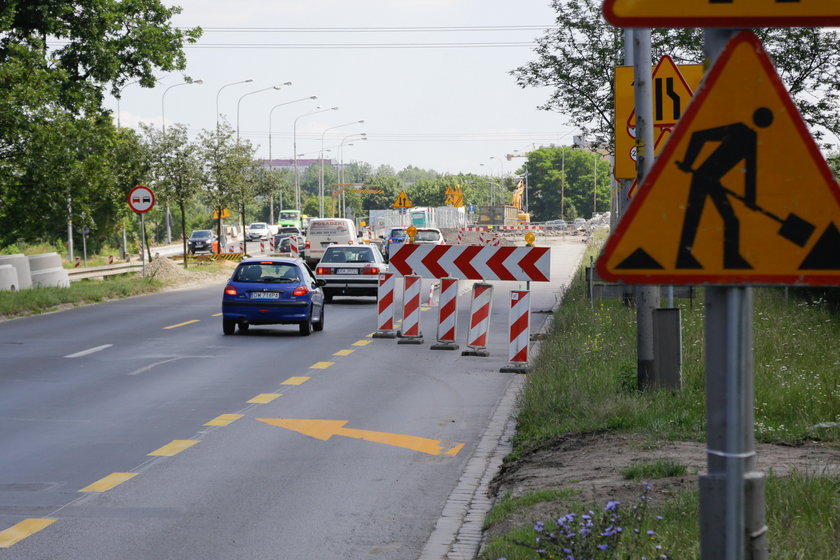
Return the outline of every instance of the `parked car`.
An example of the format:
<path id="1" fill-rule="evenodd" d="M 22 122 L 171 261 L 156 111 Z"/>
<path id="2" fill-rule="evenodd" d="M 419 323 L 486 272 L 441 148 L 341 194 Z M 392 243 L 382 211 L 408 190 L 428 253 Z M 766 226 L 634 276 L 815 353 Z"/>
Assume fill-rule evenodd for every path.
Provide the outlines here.
<path id="1" fill-rule="evenodd" d="M 264 222 L 257 222 L 249 224 L 246 235 L 248 241 L 254 241 L 267 240 L 271 234 L 268 224 Z"/>
<path id="2" fill-rule="evenodd" d="M 377 296 L 378 286 L 378 275 L 389 270 L 380 251 L 375 247 L 368 245 L 344 244 L 346 245 L 333 245 L 326 248 L 323 256 L 315 270 L 316 278 L 325 282 L 323 289 L 326 301 L 330 303 L 335 295 L 361 296 Z"/>
<path id="3" fill-rule="evenodd" d="M 213 253 L 213 243 L 218 240 L 216 234 L 211 230 L 193 230 L 187 241 L 189 254 L 194 254 L 198 252 L 204 252 Z"/>
<path id="4" fill-rule="evenodd" d="M 253 325 L 286 324 L 298 324 L 300 335 L 307 336 L 314 330 L 321 331 L 324 327 L 324 282 L 316 278 L 311 269 L 300 258 L 276 257 L 259 257 L 244 260 L 236 267 L 223 292 L 222 305 L 222 325 L 225 336 L 233 334 L 237 326 L 240 333 L 244 333 Z"/>
<path id="5" fill-rule="evenodd" d="M 566 231 L 568 228 L 568 224 L 565 220 L 561 219 L 554 219 L 556 220 L 551 220 L 545 223 L 545 229 L 551 230 Z"/>
<path id="6" fill-rule="evenodd" d="M 573 229 L 577 230 L 581 230 L 585 229 L 586 225 L 586 220 L 583 218 L 576 218 L 573 223 Z"/>

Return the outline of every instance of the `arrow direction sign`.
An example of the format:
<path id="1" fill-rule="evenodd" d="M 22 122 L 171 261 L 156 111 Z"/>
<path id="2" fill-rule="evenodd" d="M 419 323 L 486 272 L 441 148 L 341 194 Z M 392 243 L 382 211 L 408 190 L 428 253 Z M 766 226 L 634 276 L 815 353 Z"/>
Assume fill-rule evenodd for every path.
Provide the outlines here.
<path id="1" fill-rule="evenodd" d="M 608 240 L 597 263 L 599 275 L 606 280 L 640 284 L 813 285 L 840 286 L 840 189 L 758 38 L 751 32 L 741 32 L 727 43 L 633 199 L 624 217 Z"/>
<path id="2" fill-rule="evenodd" d="M 267 424 L 287 429 L 325 442 L 334 436 L 339 436 L 363 440 L 407 449 L 432 455 L 441 455 L 454 456 L 458 454 L 465 444 L 459 443 L 445 443 L 441 441 L 415 436 L 346 428 L 347 420 L 290 419 L 276 418 L 258 418 L 256 419 Z"/>
<path id="3" fill-rule="evenodd" d="M 681 0 L 677 2 L 673 0 L 604 0 L 603 13 L 606 20 L 617 27 L 722 27 L 731 28 L 754 27 L 840 27 L 840 2 L 824 0 Z"/>
<path id="4" fill-rule="evenodd" d="M 401 191 L 393 205 L 394 208 L 408 208 L 413 207 L 407 195 L 404 191 Z"/>
<path id="5" fill-rule="evenodd" d="M 550 282 L 550 249 L 546 247 L 515 247 L 505 246 L 495 247 L 471 245 L 420 245 L 404 243 L 390 255 L 389 261 L 391 270 L 401 276 L 415 274 L 425 278 L 441 278 L 448 277 L 473 280 L 497 280 Z"/>

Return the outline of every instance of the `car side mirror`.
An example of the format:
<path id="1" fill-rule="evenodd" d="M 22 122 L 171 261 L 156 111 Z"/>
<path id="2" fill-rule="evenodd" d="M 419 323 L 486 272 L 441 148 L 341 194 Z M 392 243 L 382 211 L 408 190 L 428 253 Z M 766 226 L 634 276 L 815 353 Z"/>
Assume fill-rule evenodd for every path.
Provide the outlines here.
<path id="1" fill-rule="evenodd" d="M 316 279 L 316 284 L 318 287 L 322 287 L 326 286 L 327 283 L 326 280 L 322 279 Z"/>

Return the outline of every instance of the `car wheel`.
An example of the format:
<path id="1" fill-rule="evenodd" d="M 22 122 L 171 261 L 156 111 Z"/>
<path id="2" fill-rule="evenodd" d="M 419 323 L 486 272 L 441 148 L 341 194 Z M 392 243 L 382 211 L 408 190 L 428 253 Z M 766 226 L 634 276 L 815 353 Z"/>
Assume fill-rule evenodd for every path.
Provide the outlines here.
<path id="1" fill-rule="evenodd" d="M 313 329 L 312 310 L 310 307 L 310 309 L 307 320 L 299 325 L 299 331 L 301 336 L 306 336 L 310 335 Z"/>
<path id="2" fill-rule="evenodd" d="M 325 307 L 322 304 L 319 319 L 313 326 L 314 330 L 319 332 L 324 330 Z"/>
<path id="3" fill-rule="evenodd" d="M 240 323 L 239 326 L 239 332 L 242 334 L 246 333 L 249 329 L 250 325 L 247 323 Z"/>
<path id="4" fill-rule="evenodd" d="M 223 319 L 223 331 L 224 335 L 230 335 L 234 334 L 236 324 L 235 320 Z"/>

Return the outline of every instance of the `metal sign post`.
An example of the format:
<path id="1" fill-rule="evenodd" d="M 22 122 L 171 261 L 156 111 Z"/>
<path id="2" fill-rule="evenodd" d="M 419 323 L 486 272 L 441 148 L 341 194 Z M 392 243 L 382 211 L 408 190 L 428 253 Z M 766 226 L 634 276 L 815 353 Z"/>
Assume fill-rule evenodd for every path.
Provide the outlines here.
<path id="1" fill-rule="evenodd" d="M 128 194 L 128 203 L 131 209 L 136 213 L 140 214 L 141 222 L 141 241 L 143 246 L 143 250 L 147 251 L 144 215 L 155 206 L 155 196 L 153 192 L 149 187 L 143 186 L 135 186 Z M 141 252 L 141 260 L 143 264 L 143 277 L 146 278 L 146 255 Z"/>

